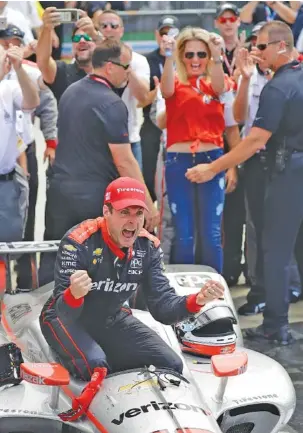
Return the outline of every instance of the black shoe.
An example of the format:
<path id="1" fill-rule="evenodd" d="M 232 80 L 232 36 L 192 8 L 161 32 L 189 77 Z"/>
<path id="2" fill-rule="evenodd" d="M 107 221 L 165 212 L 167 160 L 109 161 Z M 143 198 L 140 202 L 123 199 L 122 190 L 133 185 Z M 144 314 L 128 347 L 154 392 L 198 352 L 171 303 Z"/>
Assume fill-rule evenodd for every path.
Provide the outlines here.
<path id="1" fill-rule="evenodd" d="M 249 287 L 253 286 L 252 285 L 251 279 L 249 277 L 245 277 L 245 285 Z"/>
<path id="2" fill-rule="evenodd" d="M 228 287 L 233 287 L 237 285 L 238 283 L 239 277 L 233 276 L 228 276 L 230 277 L 226 277 L 225 280 Z"/>
<path id="3" fill-rule="evenodd" d="M 289 298 L 289 302 L 293 304 L 298 302 L 300 299 L 301 294 L 297 292 L 292 291 L 291 293 L 290 291 Z"/>
<path id="4" fill-rule="evenodd" d="M 278 331 L 271 333 L 266 332 L 263 325 L 261 325 L 256 328 L 253 328 L 246 330 L 245 335 L 246 338 L 253 340 L 261 339 L 265 339 L 273 342 L 279 345 L 286 346 L 291 344 L 295 342 L 295 340 L 291 333 L 289 328 L 287 325 L 280 328 Z"/>
<path id="5" fill-rule="evenodd" d="M 263 312 L 265 308 L 265 303 L 261 303 L 255 304 L 251 303 L 247 303 L 238 308 L 238 313 L 239 315 L 248 316 L 255 315 Z"/>

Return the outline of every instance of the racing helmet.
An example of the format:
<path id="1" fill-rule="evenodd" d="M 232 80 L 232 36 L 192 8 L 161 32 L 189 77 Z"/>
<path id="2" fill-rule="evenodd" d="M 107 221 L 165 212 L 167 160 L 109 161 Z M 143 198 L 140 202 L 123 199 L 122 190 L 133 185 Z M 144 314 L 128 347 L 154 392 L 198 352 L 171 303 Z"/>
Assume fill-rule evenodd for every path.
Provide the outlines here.
<path id="1" fill-rule="evenodd" d="M 182 351 L 206 357 L 210 357 L 214 355 L 231 353 L 235 351 L 237 337 L 233 327 L 237 322 L 232 310 L 228 305 L 224 304 L 219 305 L 211 303 L 207 305 L 197 314 L 175 325 L 175 331 L 181 346 Z"/>

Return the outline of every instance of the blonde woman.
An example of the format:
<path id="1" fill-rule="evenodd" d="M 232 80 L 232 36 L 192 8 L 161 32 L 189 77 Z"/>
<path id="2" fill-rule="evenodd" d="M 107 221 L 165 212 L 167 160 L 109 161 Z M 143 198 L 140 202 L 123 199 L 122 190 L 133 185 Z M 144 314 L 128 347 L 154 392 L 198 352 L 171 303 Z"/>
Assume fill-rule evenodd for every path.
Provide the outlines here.
<path id="1" fill-rule="evenodd" d="M 210 162 L 220 157 L 223 153 L 223 133 L 225 128 L 224 115 L 224 105 L 221 101 L 223 93 L 227 91 L 229 85 L 224 73 L 221 60 L 222 42 L 221 38 L 202 29 L 189 27 L 182 30 L 177 40 L 164 36 L 165 48 L 173 54 L 166 57 L 161 83 L 161 90 L 166 103 L 167 131 L 166 180 L 168 198 L 174 222 L 175 238 L 171 258 L 171 263 L 191 263 L 206 264 L 215 268 L 218 272 L 222 272 L 221 221 L 224 202 L 224 174 L 217 175 L 211 182 L 203 184 L 193 184 L 184 177 L 188 169 L 198 164 Z"/>

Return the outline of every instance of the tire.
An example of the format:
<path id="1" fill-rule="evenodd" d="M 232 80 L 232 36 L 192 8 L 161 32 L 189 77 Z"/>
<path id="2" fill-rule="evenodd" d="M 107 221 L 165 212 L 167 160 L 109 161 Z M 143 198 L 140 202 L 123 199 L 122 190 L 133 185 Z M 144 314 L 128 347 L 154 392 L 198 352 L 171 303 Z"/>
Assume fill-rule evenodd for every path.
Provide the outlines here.
<path id="1" fill-rule="evenodd" d="M 62 423 L 59 421 L 40 418 L 36 418 L 16 417 L 15 418 L 9 417 L 0 418 L 0 433 L 54 433 L 62 433 Z"/>

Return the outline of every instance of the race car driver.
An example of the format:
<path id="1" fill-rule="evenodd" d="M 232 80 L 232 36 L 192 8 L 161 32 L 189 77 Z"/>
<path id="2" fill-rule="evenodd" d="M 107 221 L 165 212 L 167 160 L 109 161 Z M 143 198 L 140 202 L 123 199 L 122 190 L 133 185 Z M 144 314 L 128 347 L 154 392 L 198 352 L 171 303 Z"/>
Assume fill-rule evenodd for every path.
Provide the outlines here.
<path id="1" fill-rule="evenodd" d="M 177 296 L 163 272 L 162 252 L 158 240 L 143 229 L 144 214 L 147 209 L 144 185 L 134 179 L 122 177 L 112 182 L 106 189 L 103 211 L 104 217 L 93 220 L 87 220 L 68 231 L 60 243 L 55 268 L 55 288 L 53 294 L 43 308 L 40 318 L 42 332 L 47 342 L 73 376 L 83 380 L 90 380 L 94 369 L 98 367 L 104 367 L 111 372 L 153 365 L 157 367 L 168 368 L 181 372 L 183 368 L 181 359 L 164 341 L 158 334 L 133 316 L 130 310 L 122 305 L 142 286 L 147 305 L 153 317 L 164 324 L 172 324 L 180 321 L 199 311 L 204 304 L 222 296 L 224 292 L 223 286 L 213 281 L 207 282 L 197 295 Z"/>

